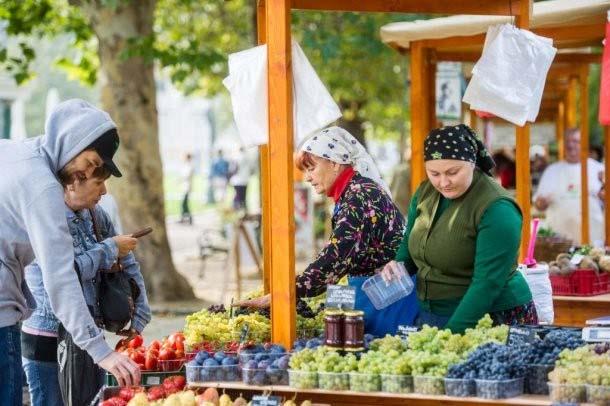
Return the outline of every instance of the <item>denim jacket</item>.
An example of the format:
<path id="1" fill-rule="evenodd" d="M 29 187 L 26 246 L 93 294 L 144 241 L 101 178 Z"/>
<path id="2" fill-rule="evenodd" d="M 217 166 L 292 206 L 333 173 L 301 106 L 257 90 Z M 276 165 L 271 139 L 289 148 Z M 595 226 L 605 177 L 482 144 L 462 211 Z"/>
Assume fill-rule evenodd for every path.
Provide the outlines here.
<path id="1" fill-rule="evenodd" d="M 103 240 L 98 243 L 93 229 L 93 224 L 88 210 L 82 210 L 76 213 L 66 206 L 66 216 L 73 241 L 75 260 L 75 267 L 80 273 L 80 278 L 85 301 L 94 319 L 100 317 L 100 312 L 97 302 L 97 288 L 100 278 L 99 269 L 109 269 L 116 260 L 118 253 L 118 247 L 112 238 L 116 233 L 107 213 L 99 206 L 95 207 L 96 224 Z M 48 296 L 43 285 L 41 270 L 36 261 L 26 267 L 25 278 L 30 289 L 36 301 L 37 307 L 31 317 L 23 322 L 24 326 L 34 329 L 57 334 L 59 323 L 51 308 Z M 148 303 L 144 282 L 139 265 L 132 252 L 120 260 L 124 270 L 137 283 L 141 292 L 135 303 L 135 312 L 131 327 L 140 333 L 151 319 L 151 313 Z"/>

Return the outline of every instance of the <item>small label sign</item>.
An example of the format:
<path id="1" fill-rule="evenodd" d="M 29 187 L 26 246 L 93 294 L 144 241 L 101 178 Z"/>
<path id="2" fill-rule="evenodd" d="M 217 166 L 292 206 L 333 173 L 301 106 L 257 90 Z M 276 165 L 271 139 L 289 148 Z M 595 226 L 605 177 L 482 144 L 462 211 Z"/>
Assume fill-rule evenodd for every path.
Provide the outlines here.
<path id="1" fill-rule="evenodd" d="M 326 308 L 334 308 L 345 309 L 349 310 L 354 309 L 355 304 L 356 292 L 355 288 L 351 286 L 337 285 L 328 285 L 327 289 Z"/>
<path id="2" fill-rule="evenodd" d="M 533 343 L 536 339 L 536 334 L 533 329 L 511 326 L 509 329 L 509 333 L 507 339 L 507 345 L 511 346 L 529 343 Z"/>
<path id="3" fill-rule="evenodd" d="M 251 403 L 252 406 L 280 406 L 282 401 L 280 397 L 276 396 L 268 396 L 256 395 L 258 396 L 253 396 Z"/>
<path id="4" fill-rule="evenodd" d="M 408 340 L 408 338 L 411 334 L 416 332 L 420 330 L 416 327 L 414 326 L 402 325 L 398 325 L 397 330 L 397 335 L 401 337 L 401 339 L 406 340 Z"/>
<path id="5" fill-rule="evenodd" d="M 240 338 L 240 343 L 244 343 L 247 339 L 249 334 L 249 325 L 247 324 L 245 324 L 241 331 Z"/>

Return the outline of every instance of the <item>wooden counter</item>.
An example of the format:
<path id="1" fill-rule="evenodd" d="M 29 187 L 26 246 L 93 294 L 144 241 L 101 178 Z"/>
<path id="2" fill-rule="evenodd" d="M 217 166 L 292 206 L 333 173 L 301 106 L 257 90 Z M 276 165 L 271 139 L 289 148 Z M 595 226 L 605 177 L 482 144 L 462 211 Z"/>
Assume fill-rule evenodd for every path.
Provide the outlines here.
<path id="1" fill-rule="evenodd" d="M 585 297 L 579 296 L 553 296 L 555 319 L 554 324 L 564 326 L 568 326 L 581 327 L 585 326 L 585 321 L 594 318 L 610 315 L 610 294 L 602 294 L 604 295 L 589 296 Z"/>
<path id="2" fill-rule="evenodd" d="M 218 388 L 221 394 L 223 389 L 234 398 L 241 393 L 245 396 L 249 395 L 260 394 L 265 391 L 270 392 L 275 395 L 291 398 L 296 395 L 297 404 L 305 400 L 310 400 L 315 403 L 325 403 L 334 406 L 345 406 L 354 405 L 363 406 L 367 405 L 374 406 L 381 406 L 416 405 L 420 406 L 439 405 L 457 405 L 461 406 L 469 404 L 480 406 L 505 405 L 529 405 L 533 406 L 544 405 L 551 405 L 548 396 L 534 395 L 528 395 L 507 399 L 484 399 L 472 397 L 465 398 L 416 394 L 395 394 L 378 392 L 370 393 L 347 391 L 333 391 L 317 389 L 303 390 L 297 390 L 288 386 L 256 386 L 248 385 L 238 382 L 233 383 L 227 382 L 208 382 L 204 383 L 189 384 L 190 388 L 204 388 L 213 387 Z"/>

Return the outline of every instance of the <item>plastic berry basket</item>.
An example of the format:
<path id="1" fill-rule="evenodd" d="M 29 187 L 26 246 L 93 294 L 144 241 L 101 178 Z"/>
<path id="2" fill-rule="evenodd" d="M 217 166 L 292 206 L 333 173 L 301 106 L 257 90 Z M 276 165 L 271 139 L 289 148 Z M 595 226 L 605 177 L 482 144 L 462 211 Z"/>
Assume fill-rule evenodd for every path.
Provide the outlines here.
<path id="1" fill-rule="evenodd" d="M 585 385 L 577 384 L 557 384 L 549 382 L 548 384 L 549 390 L 549 396 L 551 401 L 555 404 L 578 404 L 584 402 L 586 399 L 586 389 Z"/>
<path id="2" fill-rule="evenodd" d="M 349 390 L 349 373 L 319 372 L 318 373 L 318 388 L 328 390 Z"/>
<path id="3" fill-rule="evenodd" d="M 594 270 L 586 269 L 579 269 L 568 275 L 550 275 L 550 279 L 554 295 L 575 296 L 590 296 L 608 293 L 610 292 L 610 276 L 606 273 L 597 274 Z"/>
<path id="4" fill-rule="evenodd" d="M 586 385 L 586 397 L 587 403 L 591 403 L 597 405 L 601 405 L 606 406 L 610 405 L 610 386 L 598 385 Z"/>
<path id="5" fill-rule="evenodd" d="M 314 389 L 318 388 L 318 373 L 314 371 L 314 372 L 307 371 L 293 370 L 288 369 L 289 381 L 289 386 L 298 389 Z"/>
<path id="6" fill-rule="evenodd" d="M 445 395 L 444 377 L 426 376 L 414 376 L 414 390 L 416 393 L 430 395 Z"/>
<path id="7" fill-rule="evenodd" d="M 516 397 L 522 395 L 524 391 L 524 378 L 514 378 L 516 379 L 496 380 L 475 380 L 477 397 L 489 399 L 502 399 Z"/>
<path id="8" fill-rule="evenodd" d="M 444 381 L 445 391 L 448 396 L 459 397 L 468 397 L 476 395 L 476 385 L 475 380 L 471 379 L 445 378 Z"/>
<path id="9" fill-rule="evenodd" d="M 413 377 L 410 375 L 402 375 L 384 374 L 380 374 L 381 384 L 381 392 L 405 394 L 413 392 Z"/>
<path id="10" fill-rule="evenodd" d="M 364 373 L 359 373 L 353 372 L 349 374 L 349 380 L 350 390 L 360 392 L 375 392 L 380 391 L 381 387 L 381 383 L 380 376 L 376 374 Z"/>
<path id="11" fill-rule="evenodd" d="M 526 393 L 531 394 L 548 395 L 549 391 L 547 382 L 548 380 L 548 374 L 554 369 L 554 365 L 536 364 L 532 364 L 527 366 L 528 368 L 525 383 L 525 389 Z"/>
<path id="12" fill-rule="evenodd" d="M 164 360 L 159 360 L 158 363 L 159 370 L 164 372 L 168 372 L 179 371 L 186 362 L 186 358 L 180 358 L 182 359 Z"/>

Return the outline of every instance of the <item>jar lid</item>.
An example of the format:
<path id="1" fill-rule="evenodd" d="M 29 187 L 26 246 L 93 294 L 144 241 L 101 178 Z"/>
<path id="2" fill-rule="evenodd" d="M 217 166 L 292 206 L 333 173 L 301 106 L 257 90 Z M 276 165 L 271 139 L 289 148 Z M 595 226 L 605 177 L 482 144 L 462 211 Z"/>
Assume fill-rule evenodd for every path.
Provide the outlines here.
<path id="1" fill-rule="evenodd" d="M 325 315 L 331 316 L 335 316 L 342 315 L 345 313 L 342 310 L 338 309 L 326 309 L 325 311 Z"/>
<path id="2" fill-rule="evenodd" d="M 346 311 L 345 314 L 348 317 L 364 316 L 364 311 L 360 310 L 349 310 L 351 311 Z"/>
<path id="3" fill-rule="evenodd" d="M 347 347 L 343 349 L 345 350 L 343 351 L 348 352 L 363 352 L 365 349 L 363 347 L 351 348 Z"/>

